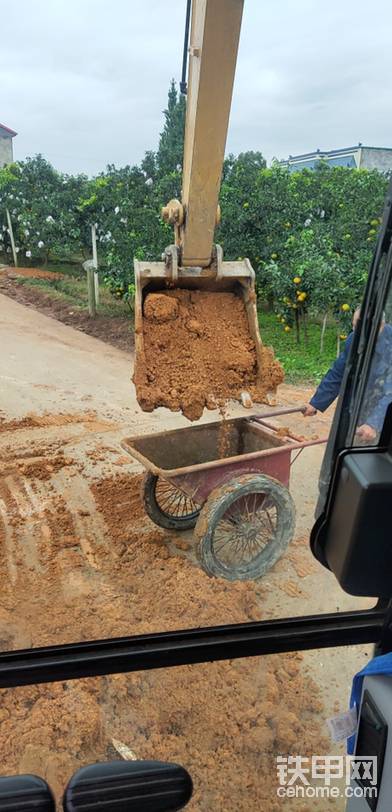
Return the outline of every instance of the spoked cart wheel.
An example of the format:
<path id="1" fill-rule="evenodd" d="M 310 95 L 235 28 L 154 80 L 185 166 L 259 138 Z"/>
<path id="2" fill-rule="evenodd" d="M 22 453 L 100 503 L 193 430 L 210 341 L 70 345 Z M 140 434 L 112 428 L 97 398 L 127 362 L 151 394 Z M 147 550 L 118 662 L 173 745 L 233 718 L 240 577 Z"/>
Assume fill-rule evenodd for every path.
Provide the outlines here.
<path id="1" fill-rule="evenodd" d="M 146 513 L 155 524 L 166 529 L 180 531 L 194 528 L 200 512 L 200 506 L 195 502 L 184 492 L 165 479 L 148 472 L 145 477 L 143 485 L 143 500 Z"/>
<path id="2" fill-rule="evenodd" d="M 200 513 L 195 530 L 198 557 L 203 568 L 208 574 L 231 580 L 253 580 L 261 577 L 270 569 L 285 551 L 293 536 L 295 527 L 295 506 L 288 489 L 275 479 L 262 474 L 245 474 L 214 489 L 210 494 Z"/>

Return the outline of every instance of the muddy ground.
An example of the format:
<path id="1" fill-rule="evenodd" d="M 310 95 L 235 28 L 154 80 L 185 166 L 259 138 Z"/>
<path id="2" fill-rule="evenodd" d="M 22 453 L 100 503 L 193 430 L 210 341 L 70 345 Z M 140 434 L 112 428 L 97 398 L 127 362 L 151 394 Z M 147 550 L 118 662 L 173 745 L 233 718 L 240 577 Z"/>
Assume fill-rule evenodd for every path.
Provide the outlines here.
<path id="1" fill-rule="evenodd" d="M 141 470 L 125 455 L 120 443 L 125 436 L 189 425 L 183 417 L 161 409 L 148 416 L 139 410 L 130 380 L 133 357 L 0 295 L 0 462 L 0 650 L 229 622 L 236 622 L 358 607 L 312 559 L 307 542 L 317 490 L 317 475 L 322 453 L 318 445 L 304 452 L 293 468 L 292 490 L 297 506 L 297 533 L 287 555 L 258 583 L 232 583 L 207 577 L 196 564 L 190 532 L 179 535 L 156 528 L 145 516 L 140 497 Z M 195 791 L 189 810 L 290 810 L 288 803 L 276 797 L 275 755 L 343 752 L 343 746 L 332 745 L 326 734 L 325 719 L 347 703 L 351 677 L 367 658 L 368 650 L 353 648 L 239 660 L 1 691 L 0 696 L 0 746 L 3 773 L 32 772 L 47 777 L 58 797 L 73 771 L 84 764 L 114 757 L 112 739 L 120 739 L 140 757 L 176 760 L 185 765 L 194 777 Z M 307 436 L 327 434 L 330 418 L 326 416 L 307 422 L 297 415 L 284 419 L 284 425 Z M 299 405 L 309 398 L 309 391 L 283 385 L 279 391 L 279 405 Z M 313 802 L 295 802 L 292 808 L 304 812 L 316 808 Z M 343 802 L 328 805 L 342 811 Z M 230 414 L 239 414 L 239 407 L 233 406 Z"/>

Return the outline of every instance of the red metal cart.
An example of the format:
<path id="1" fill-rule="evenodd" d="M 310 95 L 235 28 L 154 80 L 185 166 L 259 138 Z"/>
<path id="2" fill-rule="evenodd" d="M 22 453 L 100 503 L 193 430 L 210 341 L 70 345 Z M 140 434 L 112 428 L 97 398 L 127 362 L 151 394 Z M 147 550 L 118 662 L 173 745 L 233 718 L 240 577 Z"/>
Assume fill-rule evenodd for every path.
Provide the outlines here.
<path id="1" fill-rule="evenodd" d="M 306 447 L 324 443 L 326 439 L 306 441 L 271 424 L 265 419 L 302 411 L 297 408 L 265 413 L 261 415 L 215 422 L 144 436 L 131 437 L 123 441 L 123 448 L 147 470 L 142 491 L 146 512 L 157 525 L 172 530 L 194 529 L 197 553 L 203 569 L 209 574 L 232 580 L 257 579 L 266 573 L 284 552 L 293 537 L 295 526 L 295 509 L 289 486 L 291 464 Z"/>

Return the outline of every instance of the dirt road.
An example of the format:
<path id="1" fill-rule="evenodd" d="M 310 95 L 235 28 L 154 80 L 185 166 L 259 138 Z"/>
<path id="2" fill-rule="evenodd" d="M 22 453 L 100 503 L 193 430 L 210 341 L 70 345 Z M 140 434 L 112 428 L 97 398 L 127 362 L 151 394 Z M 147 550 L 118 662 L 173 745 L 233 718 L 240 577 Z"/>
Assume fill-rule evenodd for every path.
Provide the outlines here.
<path id="1" fill-rule="evenodd" d="M 294 466 L 292 490 L 298 508 L 297 536 L 286 557 L 259 583 L 233 583 L 209 578 L 196 566 L 190 534 L 179 537 L 156 528 L 145 516 L 139 497 L 140 472 L 121 451 L 120 440 L 127 435 L 188 425 L 184 417 L 161 410 L 146 415 L 140 411 L 130 382 L 132 355 L 116 349 L 0 295 L 0 580 L 0 650 L 119 635 L 359 607 L 339 590 L 331 575 L 316 565 L 307 548 L 307 536 L 312 520 L 322 451 L 317 446 L 303 453 Z M 49 779 L 58 796 L 72 772 L 81 765 L 113 756 L 112 738 L 123 740 L 141 757 L 177 760 L 187 766 L 195 780 L 195 795 L 189 810 L 282 810 L 283 802 L 276 798 L 276 753 L 313 754 L 337 751 L 325 737 L 324 719 L 346 704 L 352 674 L 361 666 L 368 653 L 355 649 L 245 660 L 3 691 L 0 705 L 2 772 L 35 772 Z M 329 417 L 305 423 L 301 417 L 283 421 L 292 429 L 309 436 L 328 432 Z M 305 390 L 282 385 L 278 403 L 298 406 L 310 396 Z M 301 810 L 316 809 L 313 802 L 292 807 Z"/>

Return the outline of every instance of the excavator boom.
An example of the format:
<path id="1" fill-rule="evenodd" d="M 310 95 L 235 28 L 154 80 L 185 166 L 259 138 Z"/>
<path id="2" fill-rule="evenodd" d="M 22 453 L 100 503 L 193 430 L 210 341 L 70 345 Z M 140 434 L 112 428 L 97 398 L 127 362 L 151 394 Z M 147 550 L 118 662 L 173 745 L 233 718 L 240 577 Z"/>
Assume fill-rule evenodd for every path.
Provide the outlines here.
<path id="1" fill-rule="evenodd" d="M 184 149 L 182 200 L 184 219 L 180 231 L 180 247 L 183 267 L 208 267 L 211 263 L 219 194 L 231 103 L 243 8 L 243 0 L 197 0 L 193 2 L 189 56 L 189 70 Z"/>

